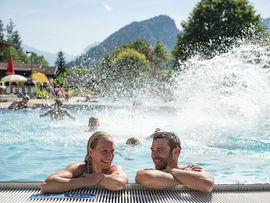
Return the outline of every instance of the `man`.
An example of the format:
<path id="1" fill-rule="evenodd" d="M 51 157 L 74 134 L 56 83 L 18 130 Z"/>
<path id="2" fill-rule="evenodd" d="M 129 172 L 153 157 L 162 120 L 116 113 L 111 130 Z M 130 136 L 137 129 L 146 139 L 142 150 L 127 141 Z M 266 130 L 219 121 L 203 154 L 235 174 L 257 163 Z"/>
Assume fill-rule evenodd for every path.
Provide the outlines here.
<path id="1" fill-rule="evenodd" d="M 62 101 L 58 99 L 55 100 L 54 108 L 45 113 L 40 115 L 40 117 L 48 116 L 48 114 L 51 118 L 52 119 L 64 119 L 65 116 L 67 116 L 72 119 L 75 120 L 75 117 L 71 115 L 67 109 L 62 107 L 63 105 Z"/>
<path id="2" fill-rule="evenodd" d="M 152 153 L 151 152 L 152 159 L 155 165 L 155 169 L 146 169 L 138 171 L 136 175 L 136 182 L 145 186 L 149 188 L 164 188 L 173 187 L 177 185 L 184 185 L 190 188 L 201 191 L 206 192 L 211 192 L 213 188 L 214 182 L 214 178 L 203 171 L 201 167 L 196 165 L 182 166 L 178 166 L 178 160 L 181 150 L 180 140 L 179 140 L 178 136 L 171 132 L 166 132 L 156 131 L 153 136 L 153 140 L 151 149 Z"/>
<path id="3" fill-rule="evenodd" d="M 89 120 L 88 124 L 89 130 L 90 131 L 96 131 L 100 125 L 99 119 L 95 117 L 90 117 Z"/>

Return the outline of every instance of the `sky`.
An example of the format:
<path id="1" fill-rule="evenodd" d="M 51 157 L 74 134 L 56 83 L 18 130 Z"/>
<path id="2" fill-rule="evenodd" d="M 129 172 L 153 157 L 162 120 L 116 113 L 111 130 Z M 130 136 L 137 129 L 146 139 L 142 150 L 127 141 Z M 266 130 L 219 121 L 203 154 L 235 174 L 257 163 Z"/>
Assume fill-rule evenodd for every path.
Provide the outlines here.
<path id="1" fill-rule="evenodd" d="M 24 44 L 46 52 L 56 53 L 61 50 L 72 55 L 78 55 L 82 53 L 86 47 L 96 42 L 101 42 L 115 32 L 124 26 L 132 22 L 145 20 L 162 14 L 170 16 L 175 22 L 177 27 L 181 30 L 181 21 L 186 20 L 199 0 L 138 0 L 134 1 L 122 0 L 34 0 L 0 0 L 0 18 L 6 26 L 9 22 L 10 18 L 16 26 L 14 30 L 18 30 Z M 249 0 L 250 4 L 254 6 L 256 11 L 264 18 L 270 17 L 270 0 Z"/>

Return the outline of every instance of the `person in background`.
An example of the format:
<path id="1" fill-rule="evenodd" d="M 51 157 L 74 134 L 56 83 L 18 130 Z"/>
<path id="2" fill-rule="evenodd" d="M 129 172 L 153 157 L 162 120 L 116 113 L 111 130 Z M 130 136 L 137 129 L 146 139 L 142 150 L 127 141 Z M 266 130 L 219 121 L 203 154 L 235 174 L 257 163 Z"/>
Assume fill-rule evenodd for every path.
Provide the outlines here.
<path id="1" fill-rule="evenodd" d="M 114 143 L 112 137 L 109 133 L 101 131 L 97 131 L 89 138 L 87 146 L 87 151 L 84 162 L 78 163 L 74 163 L 69 165 L 63 169 L 56 172 L 49 176 L 41 185 L 41 193 L 56 193 L 63 192 L 79 188 L 97 185 L 100 185 L 109 190 L 121 190 L 125 187 L 128 182 L 128 178 L 121 166 L 113 165 L 114 153 Z"/>
<path id="2" fill-rule="evenodd" d="M 176 134 L 171 132 L 166 132 L 158 131 L 154 133 L 152 142 L 151 153 L 152 159 L 155 165 L 155 169 L 149 169 L 139 170 L 136 175 L 135 179 L 137 184 L 141 184 L 149 188 L 164 188 L 173 187 L 179 185 L 183 185 L 193 189 L 198 190 L 204 192 L 211 192 L 213 188 L 214 184 L 214 178 L 205 172 L 201 167 L 197 165 L 193 165 L 183 166 L 178 165 L 178 160 L 181 150 L 180 139 Z"/>
<path id="3" fill-rule="evenodd" d="M 59 99 L 55 99 L 55 103 L 53 109 L 52 109 L 45 113 L 40 115 L 40 117 L 49 116 L 52 118 L 50 119 L 64 119 L 65 116 L 67 116 L 72 119 L 75 120 L 75 117 L 71 115 L 67 109 L 65 108 L 63 108 L 63 102 Z"/>
<path id="4" fill-rule="evenodd" d="M 38 106 L 34 104 L 30 104 L 28 103 L 30 99 L 30 97 L 26 95 L 26 96 L 23 97 L 21 101 L 15 101 L 9 105 L 11 106 L 7 107 L 11 110 L 16 110 L 28 108 L 37 108 Z"/>
<path id="5" fill-rule="evenodd" d="M 87 102 L 85 103 L 89 102 L 96 103 L 98 102 L 93 96 L 87 95 L 86 95 L 84 100 L 80 100 L 80 99 L 76 101 L 79 102 Z"/>
<path id="6" fill-rule="evenodd" d="M 153 134 L 152 134 L 145 139 L 152 139 L 154 137 L 155 133 L 161 131 L 161 129 L 160 128 L 156 128 Z"/>
<path id="7" fill-rule="evenodd" d="M 96 131 L 100 125 L 99 119 L 95 117 L 90 117 L 88 123 L 89 130 L 87 131 Z"/>
<path id="8" fill-rule="evenodd" d="M 138 138 L 136 137 L 131 137 L 127 139 L 126 144 L 129 145 L 136 145 L 140 144 L 140 142 Z"/>

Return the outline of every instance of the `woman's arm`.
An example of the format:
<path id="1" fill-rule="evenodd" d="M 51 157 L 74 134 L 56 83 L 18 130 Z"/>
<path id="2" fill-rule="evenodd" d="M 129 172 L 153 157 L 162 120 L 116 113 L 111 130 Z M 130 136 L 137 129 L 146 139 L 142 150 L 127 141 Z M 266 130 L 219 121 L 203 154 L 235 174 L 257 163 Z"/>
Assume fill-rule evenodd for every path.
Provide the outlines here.
<path id="1" fill-rule="evenodd" d="M 173 176 L 172 174 L 158 170 L 152 169 L 143 169 L 145 170 L 138 171 L 135 178 L 136 182 L 136 183 L 141 184 L 149 188 L 166 188 L 173 187 L 180 184 Z"/>
<path id="2" fill-rule="evenodd" d="M 120 166 L 112 166 L 112 167 L 108 175 L 104 175 L 106 176 L 101 180 L 99 184 L 105 188 L 109 190 L 121 190 L 125 187 L 128 182 L 128 178 L 124 171 L 123 170 Z"/>
<path id="3" fill-rule="evenodd" d="M 47 178 L 41 185 L 41 193 L 57 193 L 66 191 L 83 187 L 91 186 L 96 184 L 100 182 L 104 177 L 104 174 L 100 173 L 86 174 L 84 174 L 85 170 L 85 164 L 83 163 L 77 163 L 69 165 L 65 168 L 54 173 Z"/>

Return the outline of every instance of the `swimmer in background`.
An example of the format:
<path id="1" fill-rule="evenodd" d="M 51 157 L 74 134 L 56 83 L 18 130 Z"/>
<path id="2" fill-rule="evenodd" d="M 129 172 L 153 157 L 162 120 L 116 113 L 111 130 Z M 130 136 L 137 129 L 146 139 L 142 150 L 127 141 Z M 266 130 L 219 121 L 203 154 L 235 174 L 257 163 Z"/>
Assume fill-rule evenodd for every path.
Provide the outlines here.
<path id="1" fill-rule="evenodd" d="M 161 128 L 156 128 L 156 129 L 153 134 L 152 134 L 145 139 L 152 139 L 154 137 L 155 133 L 162 131 L 159 129 Z"/>
<path id="2" fill-rule="evenodd" d="M 90 117 L 88 123 L 88 127 L 89 127 L 88 131 L 96 131 L 100 125 L 99 119 L 95 117 Z"/>
<path id="3" fill-rule="evenodd" d="M 59 120 L 64 119 L 65 116 L 67 116 L 72 119 L 75 120 L 75 117 L 71 115 L 67 109 L 62 107 L 63 106 L 63 102 L 61 100 L 57 99 L 56 98 L 55 103 L 53 109 L 52 109 L 45 113 L 40 115 L 40 117 L 49 116 L 52 118 L 50 119 L 57 119 Z"/>
<path id="4" fill-rule="evenodd" d="M 128 138 L 128 140 L 126 142 L 127 145 L 136 145 L 140 144 L 140 142 L 138 138 L 136 137 L 132 137 Z"/>
<path id="5" fill-rule="evenodd" d="M 29 104 L 30 97 L 26 95 L 26 96 L 23 97 L 21 101 L 14 101 L 8 108 L 11 110 L 16 110 L 28 108 L 37 108 L 38 106 L 34 104 Z"/>
<path id="6" fill-rule="evenodd" d="M 91 98 L 91 96 L 87 95 L 85 96 L 85 100 L 77 100 L 77 102 L 99 102 L 96 100 Z M 94 98 L 94 97 L 93 96 L 93 98 Z"/>
<path id="7" fill-rule="evenodd" d="M 136 145 L 140 144 L 140 142 L 138 138 L 133 136 L 133 137 L 128 138 L 125 144 L 130 145 L 132 146 L 133 144 L 133 146 Z M 160 128 L 156 128 L 156 129 L 153 134 L 147 137 L 146 139 L 152 139 L 155 133 L 160 131 Z"/>

